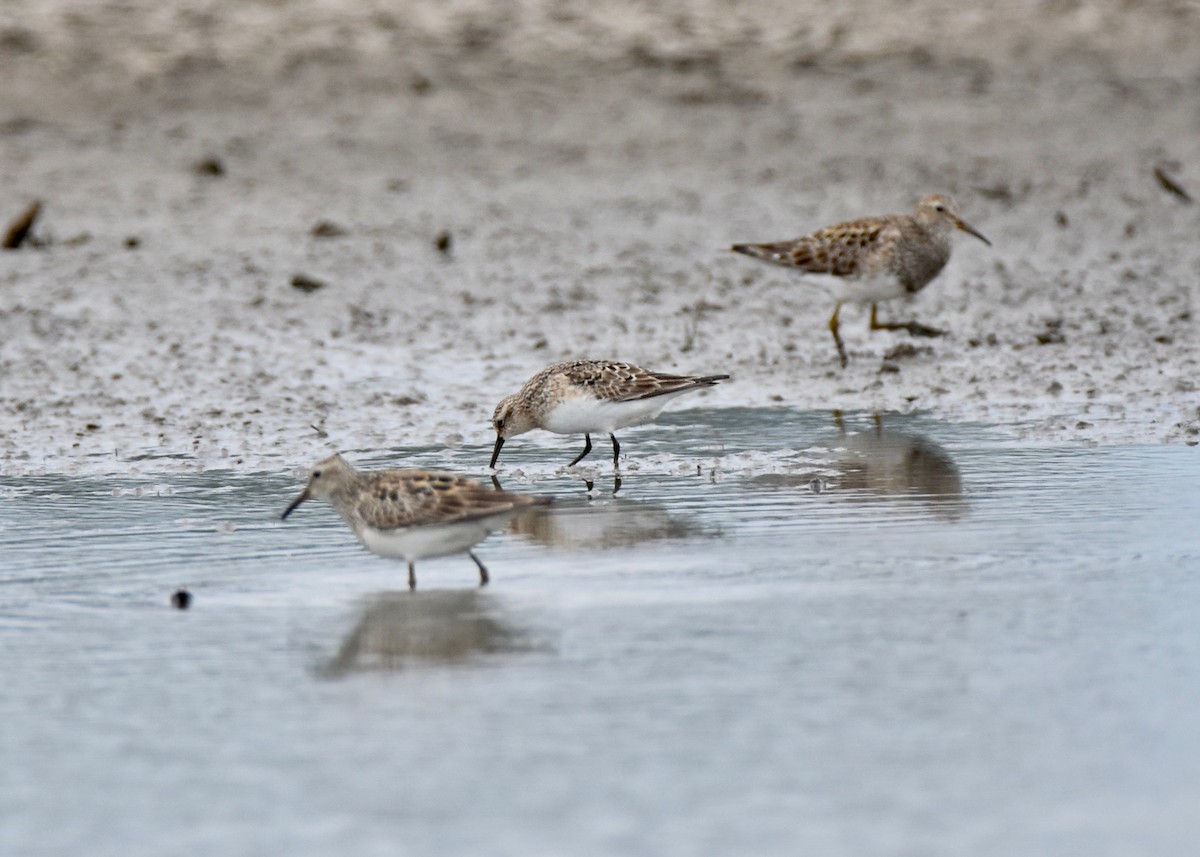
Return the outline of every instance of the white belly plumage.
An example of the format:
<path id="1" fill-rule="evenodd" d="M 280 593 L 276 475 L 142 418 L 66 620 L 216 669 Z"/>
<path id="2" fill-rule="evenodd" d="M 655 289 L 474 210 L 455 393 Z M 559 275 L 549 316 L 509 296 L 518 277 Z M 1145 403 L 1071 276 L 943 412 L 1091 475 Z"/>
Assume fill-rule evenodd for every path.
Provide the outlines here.
<path id="1" fill-rule="evenodd" d="M 357 530 L 356 534 L 363 546 L 379 556 L 415 562 L 424 558 L 443 556 L 465 552 L 493 532 L 504 527 L 512 515 L 510 511 L 482 518 L 445 524 L 435 524 L 405 528 L 384 530 L 366 527 Z"/>
<path id="2" fill-rule="evenodd" d="M 578 396 L 564 401 L 551 408 L 541 427 L 551 432 L 563 434 L 598 433 L 612 433 L 619 429 L 648 422 L 660 414 L 668 400 L 691 390 L 688 389 L 649 398 L 621 402 L 598 400 L 588 396 Z"/>
<path id="3" fill-rule="evenodd" d="M 810 275 L 807 279 L 826 290 L 834 300 L 840 303 L 872 303 L 905 296 L 909 293 L 893 274 L 881 274 L 870 278 L 848 278 L 829 276 Z"/>

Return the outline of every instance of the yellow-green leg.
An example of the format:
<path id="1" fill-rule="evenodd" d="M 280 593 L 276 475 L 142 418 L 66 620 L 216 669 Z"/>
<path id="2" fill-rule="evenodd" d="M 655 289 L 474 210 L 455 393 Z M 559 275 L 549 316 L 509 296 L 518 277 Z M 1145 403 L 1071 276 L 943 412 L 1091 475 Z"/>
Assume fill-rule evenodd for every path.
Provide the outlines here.
<path id="1" fill-rule="evenodd" d="M 829 322 L 829 328 L 836 345 L 841 365 L 844 369 L 848 363 L 847 355 L 841 338 L 839 334 L 839 326 L 838 317 L 841 304 L 837 303 Z"/>
<path id="2" fill-rule="evenodd" d="M 877 305 L 873 303 L 871 307 L 869 326 L 871 330 L 904 330 L 913 336 L 930 337 L 937 337 L 945 335 L 946 331 L 926 326 L 914 321 L 906 322 L 882 323 L 877 320 Z"/>

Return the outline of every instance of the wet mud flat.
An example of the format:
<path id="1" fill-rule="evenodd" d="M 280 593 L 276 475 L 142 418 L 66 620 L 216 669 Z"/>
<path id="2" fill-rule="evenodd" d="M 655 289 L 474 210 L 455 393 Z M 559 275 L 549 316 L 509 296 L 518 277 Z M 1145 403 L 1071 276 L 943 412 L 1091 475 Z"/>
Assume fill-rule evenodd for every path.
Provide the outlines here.
<path id="1" fill-rule="evenodd" d="M 1200 638 L 1193 618 L 1199 562 L 1195 450 L 1183 445 L 1094 446 L 1015 442 L 1008 431 L 931 417 L 738 408 L 665 415 L 662 424 L 630 432 L 622 490 L 606 493 L 605 475 L 562 468 L 570 450 L 522 445 L 500 474 L 507 487 L 556 497 L 478 547 L 493 577 L 483 590 L 465 556 L 427 562 L 416 593 L 403 592 L 403 566 L 368 555 L 327 508 L 278 521 L 300 477 L 231 471 L 94 478 L 54 475 L 0 479 L 1 645 L 8 654 L 4 697 L 6 847 L 20 854 L 203 852 L 284 845 L 298 855 L 404 846 L 419 855 L 485 848 L 496 853 L 714 853 L 747 846 L 757 853 L 902 853 L 957 854 L 1182 852 L 1193 839 L 1199 736 L 1186 715 L 1200 700 Z M 440 446 L 354 453 L 364 467 L 445 460 Z M 466 470 L 488 445 L 452 451 L 447 465 Z M 171 606 L 170 594 L 183 587 L 194 596 L 187 611 Z M 179 804 L 204 808 L 181 827 Z"/>
<path id="2" fill-rule="evenodd" d="M 373 52 L 362 46 L 284 59 L 267 49 L 254 67 L 251 26 L 211 63 L 181 60 L 155 76 L 156 60 L 109 57 L 75 88 L 57 63 L 83 42 L 58 43 L 31 11 L 23 53 L 6 55 L 12 85 L 0 100 L 0 167 L 12 180 L 5 223 L 38 199 L 42 210 L 20 249 L 0 254 L 0 453 L 8 472 L 136 471 L 146 449 L 205 467 L 289 468 L 333 449 L 482 442 L 494 402 L 546 363 L 579 356 L 637 361 L 654 369 L 733 374 L 708 405 L 928 410 L 957 419 L 1017 424 L 1030 438 L 1102 442 L 1196 440 L 1197 207 L 1186 199 L 1200 188 L 1195 67 L 1170 42 L 1136 52 L 1160 19 L 1148 12 L 1123 43 L 1133 54 L 1099 51 L 963 56 L 920 38 L 898 24 L 889 50 L 704 47 L 683 34 L 674 53 L 653 41 L 559 63 L 552 53 L 414 39 L 404 50 Z M 947 271 L 912 302 L 881 306 L 885 320 L 913 320 L 951 332 L 939 340 L 866 330 L 866 311 L 847 306 L 841 322 L 852 362 L 840 371 L 827 328 L 830 300 L 788 274 L 729 253 L 732 242 L 784 239 L 849 217 L 905 210 L 926 191 L 950 192 L 994 247 L 959 241 Z M 278 31 L 300 38 L 314 23 L 299 10 Z M 934 15 L 944 28 L 975 23 Z M 216 14 L 214 34 L 237 22 Z"/>

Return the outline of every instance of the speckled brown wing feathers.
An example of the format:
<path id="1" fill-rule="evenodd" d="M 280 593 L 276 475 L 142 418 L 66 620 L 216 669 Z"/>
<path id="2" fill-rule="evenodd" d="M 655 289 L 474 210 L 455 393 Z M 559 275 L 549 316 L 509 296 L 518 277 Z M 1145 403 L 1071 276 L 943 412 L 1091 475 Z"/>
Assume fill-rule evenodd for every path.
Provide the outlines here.
<path id="1" fill-rule="evenodd" d="M 564 375 L 572 384 L 593 390 L 598 398 L 613 401 L 630 401 L 649 398 L 695 387 L 710 386 L 728 378 L 728 375 L 697 376 L 684 376 L 652 372 L 632 364 L 600 361 L 577 361 L 558 365 L 555 370 Z"/>
<path id="2" fill-rule="evenodd" d="M 394 471 L 374 475 L 353 511 L 367 526 L 380 530 L 396 529 L 433 524 L 445 524 L 498 514 L 515 508 L 547 502 L 541 498 L 499 491 L 470 479 L 450 473 L 419 471 Z"/>
<path id="3" fill-rule="evenodd" d="M 831 226 L 795 240 L 762 244 L 741 244 L 732 246 L 731 250 L 765 261 L 802 270 L 811 273 L 853 278 L 873 275 L 886 265 L 892 241 L 890 236 L 897 228 L 886 218 L 869 218 Z"/>

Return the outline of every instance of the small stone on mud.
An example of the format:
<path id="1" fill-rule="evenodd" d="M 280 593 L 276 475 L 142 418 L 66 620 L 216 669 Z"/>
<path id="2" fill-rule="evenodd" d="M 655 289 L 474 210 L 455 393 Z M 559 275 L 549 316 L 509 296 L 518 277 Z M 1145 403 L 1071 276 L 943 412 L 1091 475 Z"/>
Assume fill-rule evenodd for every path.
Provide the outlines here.
<path id="1" fill-rule="evenodd" d="M 306 293 L 311 293 L 326 287 L 327 283 L 304 274 L 298 273 L 292 277 L 291 282 L 292 287 Z"/>
<path id="2" fill-rule="evenodd" d="M 342 237 L 348 234 L 348 230 L 336 223 L 326 220 L 322 220 L 313 226 L 310 233 L 313 237 L 320 238 L 335 238 Z"/>
<path id="3" fill-rule="evenodd" d="M 1066 342 L 1065 337 L 1061 330 L 1062 324 L 1062 319 L 1054 319 L 1045 321 L 1045 329 L 1034 336 L 1040 345 L 1058 344 L 1062 344 Z"/>
<path id="4" fill-rule="evenodd" d="M 918 347 L 906 342 L 901 342 L 894 346 L 885 353 L 883 357 L 883 361 L 891 361 L 914 358 L 918 356 L 932 354 L 932 349 L 928 347 Z"/>
<path id="5" fill-rule="evenodd" d="M 433 84 L 429 77 L 419 72 L 415 72 L 410 76 L 409 83 L 409 87 L 412 92 L 419 95 L 428 95 L 432 90 Z"/>
<path id="6" fill-rule="evenodd" d="M 224 176 L 226 171 L 223 162 L 218 158 L 210 156 L 197 161 L 192 168 L 195 174 L 208 177 L 219 177 Z"/>
<path id="7" fill-rule="evenodd" d="M 975 187 L 975 191 L 985 198 L 994 201 L 1010 204 L 1014 201 L 1014 194 L 1010 186 L 1003 182 L 1000 182 L 990 187 L 980 186 Z"/>

